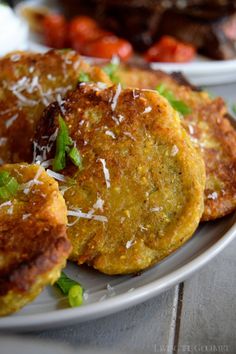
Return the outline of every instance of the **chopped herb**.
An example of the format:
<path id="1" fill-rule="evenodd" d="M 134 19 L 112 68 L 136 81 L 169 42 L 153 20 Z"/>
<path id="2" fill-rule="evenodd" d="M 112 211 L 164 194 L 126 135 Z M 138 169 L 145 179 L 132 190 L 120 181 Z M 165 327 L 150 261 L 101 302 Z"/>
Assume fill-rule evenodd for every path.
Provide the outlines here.
<path id="1" fill-rule="evenodd" d="M 232 106 L 232 110 L 235 115 L 236 115 L 236 104 L 233 104 Z"/>
<path id="2" fill-rule="evenodd" d="M 69 151 L 68 155 L 71 160 L 74 164 L 75 165 L 81 170 L 82 168 L 82 159 L 80 153 L 76 147 L 75 146 Z"/>
<path id="3" fill-rule="evenodd" d="M 183 115 L 186 115 L 191 113 L 191 110 L 184 102 L 176 100 L 172 100 L 174 101 L 171 101 L 171 104 L 174 109 L 179 112 Z"/>
<path id="4" fill-rule="evenodd" d="M 1 171 L 0 174 L 0 198 L 4 200 L 8 200 L 9 199 L 17 193 L 19 186 L 19 185 L 16 179 L 9 174 L 9 172 L 5 171 Z"/>
<path id="5" fill-rule="evenodd" d="M 172 91 L 168 90 L 164 84 L 162 83 L 159 85 L 158 85 L 156 89 L 159 93 L 161 95 L 166 98 L 174 109 L 183 115 L 186 115 L 191 113 L 191 108 L 187 106 L 184 102 L 176 99 Z"/>
<path id="6" fill-rule="evenodd" d="M 90 82 L 91 80 L 89 76 L 90 75 L 82 71 L 79 76 L 79 82 Z"/>
<path id="7" fill-rule="evenodd" d="M 120 82 L 118 75 L 117 77 L 117 72 L 119 65 L 116 63 L 111 63 L 113 62 L 109 63 L 103 67 L 103 71 L 107 74 L 113 83 L 119 83 L 119 80 Z"/>
<path id="8" fill-rule="evenodd" d="M 67 126 L 65 122 L 61 116 L 60 115 L 58 119 L 59 123 L 59 129 L 56 141 L 56 153 L 55 157 L 53 161 L 53 170 L 55 171 L 59 171 L 65 168 L 66 164 L 66 155 L 68 155 L 73 163 L 80 169 L 82 169 L 82 159 L 80 154 L 78 150 L 74 145 L 73 147 L 73 141 L 69 135 L 68 127 Z"/>
<path id="9" fill-rule="evenodd" d="M 64 295 L 68 296 L 68 300 L 71 307 L 76 307 L 82 305 L 83 301 L 83 289 L 81 285 L 77 282 L 71 279 L 63 272 L 62 271 L 60 278 L 56 281 L 56 285 L 57 285 Z"/>

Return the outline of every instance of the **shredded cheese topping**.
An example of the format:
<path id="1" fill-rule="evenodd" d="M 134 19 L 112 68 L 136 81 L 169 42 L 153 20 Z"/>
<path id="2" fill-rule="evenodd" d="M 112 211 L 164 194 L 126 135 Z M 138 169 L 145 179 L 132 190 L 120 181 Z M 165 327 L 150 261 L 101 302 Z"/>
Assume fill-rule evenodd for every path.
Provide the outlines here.
<path id="1" fill-rule="evenodd" d="M 112 100 L 111 107 L 112 111 L 115 111 L 118 101 L 118 99 L 122 89 L 121 86 L 120 82 L 117 87 L 116 92 Z"/>
<path id="2" fill-rule="evenodd" d="M 110 175 L 109 171 L 106 166 L 106 162 L 105 159 L 99 158 L 101 159 L 97 159 L 102 163 L 103 171 L 104 175 L 107 188 L 108 189 L 109 189 L 111 184 L 110 183 Z"/>

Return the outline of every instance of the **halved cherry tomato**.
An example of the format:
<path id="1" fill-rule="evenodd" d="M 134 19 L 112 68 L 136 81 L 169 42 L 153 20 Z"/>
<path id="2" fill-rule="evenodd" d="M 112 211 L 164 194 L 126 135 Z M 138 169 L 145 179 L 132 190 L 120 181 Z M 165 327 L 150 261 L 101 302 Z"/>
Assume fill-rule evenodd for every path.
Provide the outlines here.
<path id="1" fill-rule="evenodd" d="M 50 14 L 46 16 L 45 17 L 43 21 L 43 31 L 44 33 L 45 43 L 47 46 L 59 49 L 65 48 L 67 44 L 67 25 L 66 20 L 63 15 L 55 14 Z"/>
<path id="2" fill-rule="evenodd" d="M 103 31 L 103 30 L 99 28 L 96 22 L 92 18 L 85 16 L 78 16 L 74 18 L 70 21 L 69 28 L 69 39 L 71 47 L 80 52 L 82 47 L 84 46 L 84 43 L 95 40 L 101 37 L 107 33 Z"/>
<path id="3" fill-rule="evenodd" d="M 160 40 L 147 50 L 147 51 L 144 55 L 145 59 L 149 62 L 178 62 L 186 62 L 190 61 L 195 57 L 196 53 L 196 49 L 192 45 L 179 41 L 174 38 L 170 36 L 163 36 Z"/>
<path id="4" fill-rule="evenodd" d="M 127 41 L 123 39 L 117 37 L 113 35 L 108 35 L 87 43 L 84 47 L 82 53 L 85 55 L 94 57 L 110 59 L 114 56 L 119 56 L 121 60 L 125 61 L 129 59 L 132 55 L 133 53 L 133 49 L 131 44 Z"/>

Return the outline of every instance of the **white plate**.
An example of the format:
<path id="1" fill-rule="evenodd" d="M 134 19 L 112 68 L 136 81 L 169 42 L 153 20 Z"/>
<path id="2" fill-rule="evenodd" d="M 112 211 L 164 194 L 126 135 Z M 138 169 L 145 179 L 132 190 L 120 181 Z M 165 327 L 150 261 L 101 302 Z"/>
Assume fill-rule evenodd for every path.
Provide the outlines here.
<path id="1" fill-rule="evenodd" d="M 196 61 L 189 63 L 151 63 L 150 65 L 152 69 L 156 70 L 160 69 L 169 73 L 173 72 L 182 72 L 193 84 L 198 85 L 213 85 L 220 84 L 231 83 L 236 81 L 236 59 L 232 60 L 222 60 L 216 61 L 204 58 L 199 56 Z"/>
<path id="2" fill-rule="evenodd" d="M 170 73 L 174 71 L 180 71 L 195 85 L 213 85 L 236 82 L 236 59 L 232 60 L 223 60 L 215 61 L 202 56 L 197 56 L 196 60 L 192 62 L 188 63 L 151 63 L 150 65 L 152 69 L 156 70 L 160 69 Z M 36 6 L 43 5 L 50 6 L 52 10 L 56 8 L 58 9 L 58 5 L 56 0 L 50 3 L 44 0 L 29 0 L 31 1 L 26 1 L 16 6 L 16 10 L 17 14 L 21 17 L 21 13 L 22 9 L 26 6 Z M 50 48 L 43 46 L 38 40 L 38 38 L 31 34 L 31 38 L 30 49 L 37 51 L 43 51 L 50 49 Z M 139 57 L 139 62 L 142 61 Z"/>
<path id="3" fill-rule="evenodd" d="M 0 330 L 16 330 L 20 331 L 33 330 L 64 326 L 70 324 L 98 318 L 129 307 L 144 301 L 160 293 L 181 281 L 208 262 L 228 245 L 236 235 L 236 213 L 217 221 L 206 223 L 201 225 L 191 240 L 173 254 L 157 265 L 144 272 L 138 276 L 107 276 L 85 267 L 79 267 L 73 264 L 68 264 L 66 271 L 67 274 L 80 282 L 84 287 L 89 296 L 82 307 L 76 308 L 67 308 L 66 299 L 62 297 L 58 289 L 54 287 L 49 287 L 32 303 L 27 306 L 18 313 L 14 315 L 6 317 L 0 319 Z"/>

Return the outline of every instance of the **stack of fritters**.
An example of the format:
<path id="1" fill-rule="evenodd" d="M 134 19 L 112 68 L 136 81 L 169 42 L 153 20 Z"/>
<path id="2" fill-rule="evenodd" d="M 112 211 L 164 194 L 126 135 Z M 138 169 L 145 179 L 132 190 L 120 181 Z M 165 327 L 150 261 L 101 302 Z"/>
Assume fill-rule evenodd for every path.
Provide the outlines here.
<path id="1" fill-rule="evenodd" d="M 52 51 L 44 54 L 14 53 L 0 60 L 0 143 L 1 163 L 10 163 L 34 160 L 38 165 L 3 165 L 0 169 L 0 185 L 2 171 L 9 171 L 19 184 L 18 192 L 5 200 L 0 188 L 0 280 L 1 288 L 0 295 L 1 315 L 15 311 L 34 298 L 45 285 L 57 279 L 67 257 L 79 264 L 85 263 L 107 274 L 126 274 L 146 269 L 174 251 L 192 236 L 200 221 L 213 219 L 229 213 L 236 208 L 235 178 L 236 134 L 228 120 L 225 104 L 220 98 L 211 99 L 207 93 L 197 91 L 182 79 L 159 72 L 120 65 L 115 76 L 121 82 L 113 85 L 110 79 L 101 68 L 91 67 L 82 61 L 80 57 L 71 51 Z M 184 117 L 173 109 L 170 103 L 155 90 L 160 83 L 170 90 L 180 100 L 190 108 Z M 47 175 L 42 166 L 48 168 L 47 173 L 59 180 L 59 185 L 66 204 L 59 193 L 57 183 Z M 66 235 L 65 228 L 66 218 L 65 203 L 69 220 Z M 60 160 L 64 163 L 55 164 L 55 155 Z M 73 146 L 73 155 L 68 158 L 69 151 Z M 70 241 L 73 248 L 69 257 Z"/>

